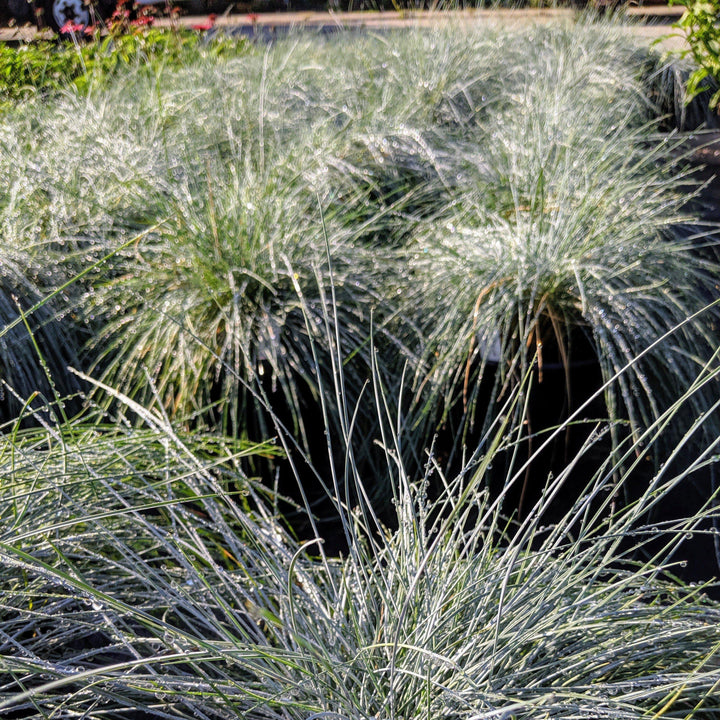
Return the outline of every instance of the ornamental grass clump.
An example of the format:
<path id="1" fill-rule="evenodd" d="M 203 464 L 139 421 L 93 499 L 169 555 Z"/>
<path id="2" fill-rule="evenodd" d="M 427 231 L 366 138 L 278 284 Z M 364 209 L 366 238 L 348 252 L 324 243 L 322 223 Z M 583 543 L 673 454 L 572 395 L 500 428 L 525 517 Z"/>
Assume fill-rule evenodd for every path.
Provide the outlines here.
<path id="1" fill-rule="evenodd" d="M 106 312 L 108 319 L 94 343 L 102 352 L 100 360 L 106 359 L 103 377 L 108 382 L 147 402 L 155 393 L 172 413 L 186 416 L 212 402 L 212 382 L 220 381 L 219 397 L 234 395 L 233 409 L 238 412 L 238 376 L 251 382 L 257 372 L 266 373 L 290 396 L 292 369 L 311 383 L 312 360 L 302 363 L 297 354 L 308 358 L 309 345 L 303 350 L 300 338 L 312 333 L 318 321 L 306 326 L 301 309 L 309 286 L 316 285 L 326 257 L 318 204 L 293 176 L 297 170 L 291 164 L 264 176 L 246 166 L 241 157 L 229 164 L 209 160 L 206 172 L 176 183 L 167 206 L 169 219 L 141 244 L 116 278 L 97 287 L 88 298 L 96 312 Z M 147 368 L 152 385 L 145 376 L 143 367 Z M 223 362 L 233 371 L 223 371 Z"/>
<path id="2" fill-rule="evenodd" d="M 419 314 L 427 327 L 426 368 L 418 377 L 420 407 L 428 407 L 427 388 L 445 393 L 444 408 L 459 407 L 466 423 L 483 424 L 487 405 L 520 381 L 535 362 L 537 392 L 552 370 L 561 369 L 566 375 L 552 403 L 558 410 L 551 427 L 579 405 L 571 396 L 573 363 L 598 363 L 604 381 L 617 375 L 596 415 L 626 420 L 633 435 L 652 423 L 716 350 L 720 337 L 718 307 L 705 307 L 717 294 L 717 266 L 697 249 L 716 241 L 717 227 L 701 223 L 688 204 L 699 190 L 679 158 L 680 140 L 656 136 L 654 123 L 641 122 L 645 111 L 636 97 L 640 85 L 631 80 L 602 99 L 602 86 L 578 82 L 566 44 L 545 45 L 536 63 L 527 65 L 524 85 L 518 81 L 495 118 L 492 139 L 467 159 L 466 172 L 450 214 L 419 229 L 409 247 L 410 277 L 409 306 L 419 306 L 419 298 L 428 298 Z M 710 387 L 688 404 L 687 424 L 713 401 L 715 391 Z M 632 361 L 676 325 L 681 329 L 637 362 Z M 529 426 L 529 435 L 544 428 Z M 489 394 L 483 387 L 496 384 Z"/>
<path id="3" fill-rule="evenodd" d="M 486 472 L 512 430 L 501 417 L 510 417 L 518 395 L 511 397 L 485 439 L 485 454 L 476 454 L 457 477 L 444 479 L 445 493 L 431 502 L 425 492 L 431 475 L 442 471 L 429 458 L 426 473 L 412 479 L 397 460 L 396 420 L 380 411 L 394 493 L 394 529 L 382 528 L 366 503 L 342 512 L 342 531 L 350 540 L 347 557 L 328 558 L 319 537 L 300 545 L 267 514 L 262 499 L 234 468 L 239 448 L 178 434 L 161 415 L 131 403 L 146 426 L 113 432 L 67 424 L 4 438 L 0 451 L 4 489 L 10 499 L 0 517 L 0 554 L 5 572 L 0 598 L 0 710 L 16 713 L 37 712 L 186 718 L 311 719 L 535 718 L 542 714 L 562 718 L 718 717 L 720 610 L 705 594 L 707 586 L 686 586 L 671 577 L 675 567 L 666 561 L 703 518 L 714 517 L 710 503 L 699 514 L 670 525 L 647 525 L 642 518 L 691 472 L 704 472 L 717 460 L 718 436 L 675 471 L 665 465 L 633 506 L 615 508 L 615 467 L 612 457 L 590 478 L 561 523 L 546 527 L 542 517 L 553 495 L 562 491 L 568 472 L 559 473 L 518 531 L 506 537 L 498 503 L 484 489 Z M 642 437 L 643 449 L 663 440 L 661 429 L 696 390 L 718 379 L 708 368 Z M 365 484 L 349 456 L 346 471 L 361 492 Z M 620 450 L 632 459 L 637 446 L 630 444 Z M 244 504 L 227 490 L 242 487 Z M 683 449 L 664 447 L 667 460 Z M 708 419 L 700 417 L 693 433 L 701 432 Z"/>
<path id="4" fill-rule="evenodd" d="M 277 405 L 287 406 L 284 419 L 307 448 L 307 436 L 299 408 L 317 401 L 318 373 L 330 372 L 321 347 L 331 275 L 343 326 L 337 337 L 348 357 L 348 391 L 353 380 L 359 390 L 368 371 L 360 369 L 367 354 L 371 312 L 383 300 L 374 286 L 385 254 L 377 250 L 372 258 L 351 241 L 359 232 L 335 200 L 322 158 L 322 138 L 333 139 L 310 111 L 281 113 L 280 103 L 302 87 L 303 75 L 294 81 L 279 50 L 279 59 L 261 55 L 255 60 L 257 75 L 232 62 L 214 67 L 208 63 L 160 74 L 153 80 L 133 72 L 98 96 L 61 98 L 41 109 L 29 104 L 43 119 L 42 125 L 18 123 L 13 127 L 18 147 L 25 149 L 28 186 L 38 189 L 38 208 L 22 203 L 20 209 L 34 224 L 27 232 L 44 240 L 67 273 L 76 272 L 111 254 L 77 286 L 85 319 L 93 330 L 85 361 L 107 382 L 146 402 L 155 397 L 171 415 L 224 425 L 236 433 L 264 437 L 269 418 L 251 417 L 256 402 L 244 386 L 260 380 Z M 21 183 L 9 159 L 4 169 L 10 186 L 18 190 Z M 344 200 L 357 206 L 350 187 Z M 207 407 L 228 400 L 217 413 Z M 314 318 L 306 323 L 303 308 Z"/>
<path id="5" fill-rule="evenodd" d="M 86 297 L 88 310 L 104 320 L 90 346 L 97 358 L 95 367 L 104 385 L 121 391 L 149 408 L 156 404 L 171 417 L 194 426 L 217 428 L 235 437 L 258 439 L 276 436 L 280 427 L 288 461 L 250 462 L 254 472 L 261 474 L 268 484 L 279 482 L 282 493 L 318 496 L 323 482 L 316 469 L 328 461 L 327 440 L 317 429 L 322 400 L 341 366 L 345 369 L 344 392 L 356 402 L 368 377 L 372 309 L 384 301 L 372 288 L 382 268 L 371 265 L 360 246 L 322 210 L 302 182 L 302 155 L 288 152 L 288 157 L 264 159 L 269 168 L 263 173 L 244 158 L 209 158 L 204 174 L 174 185 L 174 206 L 168 220 L 130 249 L 110 280 L 96 283 Z M 326 403 L 328 427 L 337 426 L 341 409 L 329 399 Z M 304 468 L 302 487 L 298 487 L 287 463 Z M 361 406 L 354 421 L 369 422 Z M 373 492 L 385 488 L 380 481 Z"/>
<path id="6" fill-rule="evenodd" d="M 536 354 L 540 373 L 544 362 L 572 364 L 572 335 L 580 331 L 588 337 L 607 378 L 620 370 L 642 350 L 676 324 L 702 310 L 713 295 L 716 268 L 693 251 L 693 239 L 682 235 L 688 219 L 680 210 L 688 198 L 677 191 L 684 178 L 655 165 L 666 151 L 661 147 L 650 153 L 639 146 L 640 137 L 615 137 L 604 155 L 592 146 L 540 168 L 526 181 L 510 177 L 496 189 L 497 196 L 506 189 L 506 211 L 487 212 L 474 192 L 450 220 L 426 229 L 415 237 L 413 263 L 424 294 L 439 300 L 430 321 L 436 344 L 460 373 L 465 373 L 467 360 L 497 344 L 493 360 L 503 366 L 521 348 L 527 348 L 523 368 Z M 647 425 L 663 406 L 662 393 L 686 382 L 703 358 L 709 357 L 718 343 L 717 309 L 712 309 L 687 324 L 670 345 L 659 349 L 663 357 L 636 367 L 621 382 L 614 408 L 622 400 L 634 426 Z M 669 370 L 667 379 L 659 384 L 646 379 L 647 373 L 663 376 L 665 365 Z"/>

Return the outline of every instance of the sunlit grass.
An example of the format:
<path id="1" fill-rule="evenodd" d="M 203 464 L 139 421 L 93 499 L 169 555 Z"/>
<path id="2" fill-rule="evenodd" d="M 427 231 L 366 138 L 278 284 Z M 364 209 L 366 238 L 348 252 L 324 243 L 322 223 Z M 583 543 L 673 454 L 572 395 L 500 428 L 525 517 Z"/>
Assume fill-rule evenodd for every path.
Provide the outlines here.
<path id="1" fill-rule="evenodd" d="M 717 537 L 718 386 L 716 268 L 693 250 L 715 236 L 689 237 L 691 185 L 672 156 L 676 142 L 654 136 L 653 111 L 640 83 L 646 57 L 608 23 L 567 29 L 411 33 L 335 39 L 291 38 L 221 62 L 206 58 L 151 75 L 132 69 L 96 93 L 69 93 L 17 107 L 0 131 L 0 217 L 5 235 L 0 306 L 6 343 L 23 329 L 11 293 L 48 302 L 27 318 L 38 344 L 23 345 L 23 376 L 4 376 L 23 400 L 51 378 L 92 387 L 85 415 L 70 419 L 38 408 L 42 396 L 0 435 L 0 711 L 40 716 L 375 720 L 718 717 L 720 628 L 714 557 L 705 558 L 705 585 L 684 584 L 682 563 Z M 587 335 L 604 372 L 604 410 L 557 473 L 545 476 L 535 461 L 583 412 L 547 430 L 523 453 L 532 387 L 551 363 L 570 366 L 572 327 Z M 432 444 L 439 416 L 472 400 L 481 363 L 498 363 L 499 378 L 469 446 L 457 435 L 451 452 L 464 460 L 445 468 L 448 449 Z M 306 519 L 307 543 L 278 515 L 280 470 L 298 485 L 295 511 Z M 688 488 L 705 493 L 685 517 L 658 515 Z M 521 512 L 508 501 L 530 472 L 541 492 Z M 319 524 L 307 478 L 327 493 L 335 524 Z M 81 350 L 70 330 L 69 313 L 89 337 Z"/>
<path id="2" fill-rule="evenodd" d="M 422 395 L 435 381 L 445 395 L 444 408 L 489 401 L 473 399 L 485 374 L 498 384 L 494 398 L 521 379 L 534 361 L 542 384 L 544 367 L 565 369 L 565 398 L 558 397 L 558 406 L 573 406 L 570 390 L 574 362 L 597 361 L 605 379 L 620 374 L 605 398 L 609 417 L 627 419 L 633 433 L 649 425 L 715 352 L 718 341 L 718 309 L 705 307 L 716 295 L 716 267 L 699 248 L 717 243 L 717 228 L 702 223 L 689 202 L 699 190 L 687 171 L 679 138 L 661 136 L 631 72 L 604 84 L 598 80 L 610 69 L 579 63 L 572 57 L 589 49 L 572 43 L 571 34 L 550 34 L 528 52 L 532 61 L 514 84 L 511 80 L 492 123 L 479 123 L 478 134 L 491 133 L 486 143 L 465 151 L 463 172 L 454 189 L 451 209 L 417 225 L 408 248 L 407 307 L 420 307 L 427 338 L 425 368 L 417 378 L 422 409 L 432 402 Z M 682 322 L 682 330 L 635 364 L 633 360 L 659 338 Z M 713 402 L 715 390 L 693 400 L 690 419 Z M 482 425 L 485 406 L 473 410 L 473 421 Z M 623 58 L 639 72 L 640 55 Z"/>
<path id="3" fill-rule="evenodd" d="M 650 714 L 718 716 L 718 607 L 703 597 L 703 587 L 684 587 L 664 577 L 665 559 L 712 509 L 670 526 L 645 526 L 642 517 L 686 477 L 716 461 L 718 438 L 677 471 L 659 473 L 635 505 L 617 508 L 611 459 L 588 482 L 561 523 L 544 528 L 542 513 L 567 476 L 559 475 L 518 532 L 506 537 L 498 503 L 484 491 L 484 475 L 507 430 L 498 424 L 487 437 L 487 453 L 476 457 L 457 478 L 446 478 L 444 495 L 429 504 L 424 490 L 430 474 L 442 471 L 429 463 L 425 477 L 409 478 L 387 452 L 395 486 L 395 530 L 382 530 L 368 505 L 342 515 L 350 544 L 347 558 L 326 558 L 320 541 L 299 545 L 262 510 L 262 502 L 233 467 L 239 449 L 177 434 L 159 415 L 142 412 L 148 428 L 122 431 L 66 425 L 6 439 L 2 449 L 4 490 L 12 499 L 3 512 L 0 548 L 5 569 L 2 597 L 2 698 L 6 708 L 121 714 L 124 707 L 152 715 L 265 718 L 375 718 L 586 717 L 644 717 Z M 650 446 L 662 437 L 658 430 L 680 407 L 680 399 L 643 440 Z M 393 446 L 401 442 L 388 416 L 385 439 Z M 366 482 L 351 463 L 347 469 L 359 488 Z M 39 500 L 52 502 L 55 512 L 49 516 Z M 227 490 L 246 488 L 239 499 Z M 697 384 L 717 380 L 706 373 Z"/>

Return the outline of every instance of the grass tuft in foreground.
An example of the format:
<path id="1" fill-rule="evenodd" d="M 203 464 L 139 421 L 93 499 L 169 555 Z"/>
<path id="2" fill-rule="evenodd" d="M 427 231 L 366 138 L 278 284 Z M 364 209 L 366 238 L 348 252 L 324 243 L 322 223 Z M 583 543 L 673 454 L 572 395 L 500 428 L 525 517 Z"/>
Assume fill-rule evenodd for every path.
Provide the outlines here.
<path id="1" fill-rule="evenodd" d="M 671 578 L 667 557 L 715 511 L 709 506 L 695 516 L 668 526 L 644 524 L 646 512 L 692 472 L 705 472 L 717 457 L 717 438 L 677 472 L 660 471 L 634 505 L 617 508 L 612 458 L 589 481 L 561 523 L 545 526 L 543 513 L 554 494 L 562 492 L 567 472 L 549 481 L 547 492 L 517 532 L 506 536 L 498 504 L 484 489 L 485 474 L 509 429 L 499 421 L 488 436 L 486 454 L 474 458 L 459 476 L 445 479 L 445 494 L 431 502 L 425 494 L 430 475 L 442 472 L 429 460 L 424 478 L 409 478 L 388 446 L 388 466 L 393 468 L 395 530 L 381 528 L 367 504 L 343 513 L 343 529 L 350 541 L 348 557 L 327 558 L 320 539 L 299 545 L 264 511 L 264 502 L 232 467 L 240 449 L 177 435 L 156 413 L 142 413 L 148 428 L 123 431 L 66 426 L 6 437 L 0 455 L 6 504 L 1 520 L 0 547 L 5 579 L 0 597 L 0 702 L 5 710 L 84 713 L 121 718 L 128 711 L 155 717 L 336 718 L 534 718 L 544 714 L 559 718 L 718 716 L 720 612 L 701 587 L 684 586 Z M 660 440 L 662 426 L 681 407 L 682 398 L 642 438 L 649 446 Z M 351 465 L 347 468 L 360 492 L 365 482 Z M 402 441 L 387 428 L 386 440 L 394 447 Z M 715 374 L 705 373 L 697 384 L 716 381 Z M 227 488 L 241 488 L 241 501 Z"/>

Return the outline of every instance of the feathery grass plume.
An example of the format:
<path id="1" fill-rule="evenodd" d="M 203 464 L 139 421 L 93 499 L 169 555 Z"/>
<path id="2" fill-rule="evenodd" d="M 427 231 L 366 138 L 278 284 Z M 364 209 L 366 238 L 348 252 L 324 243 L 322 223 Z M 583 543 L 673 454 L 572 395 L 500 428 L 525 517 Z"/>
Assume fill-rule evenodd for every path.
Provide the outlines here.
<path id="1" fill-rule="evenodd" d="M 352 540 L 347 558 L 330 559 L 314 541 L 300 546 L 273 523 L 248 485 L 252 507 L 245 509 L 227 492 L 235 449 L 206 448 L 198 452 L 192 438 L 179 437 L 160 415 L 137 409 L 149 427 L 112 433 L 67 426 L 4 439 L 0 453 L 5 489 L 12 498 L 0 516 L 0 547 L 5 579 L 0 594 L 0 706 L 4 711 L 122 716 L 131 710 L 143 716 L 304 720 L 319 718 L 414 720 L 552 716 L 562 718 L 718 717 L 720 609 L 704 596 L 705 587 L 689 587 L 664 577 L 666 558 L 711 508 L 668 527 L 642 524 L 648 509 L 693 471 L 704 471 L 717 460 L 718 436 L 674 473 L 667 464 L 634 505 L 613 510 L 613 459 L 609 456 L 559 524 L 543 528 L 541 515 L 554 493 L 562 492 L 567 473 L 556 477 L 519 531 L 506 538 L 496 501 L 483 491 L 484 475 L 508 433 L 501 418 L 487 435 L 487 454 L 475 456 L 459 476 L 445 479 L 445 495 L 430 502 L 424 492 L 431 473 L 441 471 L 429 461 L 425 476 L 409 478 L 394 451 L 403 439 L 393 434 L 394 418 L 384 417 L 384 438 L 395 489 L 396 530 L 379 532 L 370 506 L 343 514 L 343 529 Z M 717 381 L 717 369 L 706 368 L 642 438 L 645 448 L 663 440 L 662 427 L 704 383 Z M 357 475 L 350 456 L 348 471 L 361 489 L 368 480 Z M 647 560 L 631 561 L 644 546 L 652 553 Z M 668 460 L 684 447 L 664 449 Z M 707 418 L 700 418 L 691 432 L 700 432 Z M 502 411 L 510 417 L 515 396 Z M 621 450 L 633 458 L 633 443 Z M 377 388 L 381 408 L 388 403 Z"/>

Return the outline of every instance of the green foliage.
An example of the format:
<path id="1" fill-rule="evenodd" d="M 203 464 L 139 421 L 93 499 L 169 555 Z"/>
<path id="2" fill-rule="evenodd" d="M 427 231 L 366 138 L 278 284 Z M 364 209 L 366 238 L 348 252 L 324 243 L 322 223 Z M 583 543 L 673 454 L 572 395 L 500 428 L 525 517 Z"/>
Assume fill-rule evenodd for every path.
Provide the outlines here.
<path id="1" fill-rule="evenodd" d="M 720 18 L 720 0 L 669 0 L 671 5 L 681 5 L 686 8 L 680 20 L 673 26 L 681 31 L 690 47 L 689 51 L 697 67 L 689 77 L 686 90 L 689 100 L 704 89 L 703 82 L 707 79 L 713 79 L 716 83 L 720 83 L 720 26 L 718 18 Z M 720 101 L 720 88 L 710 98 L 710 107 L 715 109 Z"/>
<path id="2" fill-rule="evenodd" d="M 120 72 L 139 67 L 151 77 L 162 67 L 175 67 L 194 62 L 204 57 L 231 57 L 248 53 L 249 46 L 247 41 L 218 37 L 208 42 L 197 33 L 182 30 L 144 29 L 127 33 L 96 34 L 77 43 L 68 40 L 41 41 L 14 46 L 0 45 L 0 101 L 16 100 L 32 93 L 58 92 L 73 86 L 83 93 L 107 83 Z"/>

